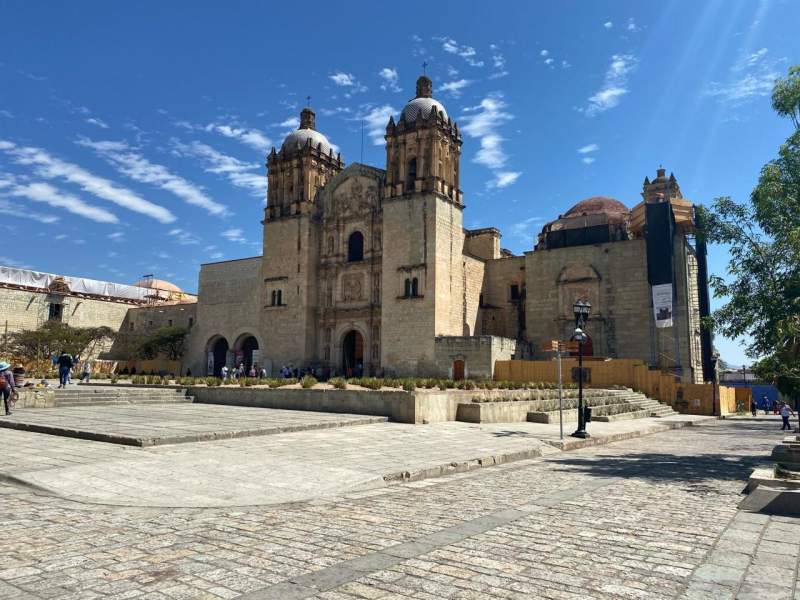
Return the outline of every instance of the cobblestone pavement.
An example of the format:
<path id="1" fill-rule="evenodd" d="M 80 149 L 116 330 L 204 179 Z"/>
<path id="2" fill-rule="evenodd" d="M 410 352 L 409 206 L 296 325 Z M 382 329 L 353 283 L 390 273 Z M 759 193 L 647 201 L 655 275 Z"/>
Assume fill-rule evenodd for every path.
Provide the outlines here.
<path id="1" fill-rule="evenodd" d="M 183 443 L 328 428 L 383 422 L 387 418 L 359 415 L 228 406 L 184 403 L 142 405 L 67 407 L 44 409 L 18 409 L 10 416 L 0 416 L 0 425 L 26 428 L 35 431 L 137 446 Z"/>
<path id="2" fill-rule="evenodd" d="M 625 441 L 433 479 L 301 503 L 245 508 L 166 509 L 97 506 L 77 503 L 0 483 L 4 519 L 0 520 L 0 598 L 118 599 L 127 598 L 208 598 L 352 600 L 368 598 L 396 599 L 663 598 L 800 598 L 797 584 L 800 520 L 736 512 L 739 494 L 752 467 L 766 463 L 770 448 L 782 437 L 773 423 L 720 421 Z M 13 452 L 13 443 L 1 432 L 4 445 Z"/>

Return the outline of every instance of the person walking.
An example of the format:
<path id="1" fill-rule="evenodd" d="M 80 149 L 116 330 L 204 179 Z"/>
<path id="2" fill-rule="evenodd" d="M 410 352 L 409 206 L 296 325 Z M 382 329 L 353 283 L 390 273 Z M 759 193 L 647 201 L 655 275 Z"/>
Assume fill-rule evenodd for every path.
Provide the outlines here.
<path id="1" fill-rule="evenodd" d="M 753 417 L 757 417 L 757 412 L 758 406 L 755 398 L 751 396 L 751 413 Z"/>
<path id="2" fill-rule="evenodd" d="M 80 382 L 84 383 L 88 383 L 90 380 L 92 372 L 92 364 L 90 360 L 86 360 L 83 364 L 82 372 Z"/>
<path id="3" fill-rule="evenodd" d="M 15 380 L 9 363 L 3 360 L 0 364 L 0 394 L 2 394 L 6 416 L 12 414 L 11 408 L 13 404 L 13 398 L 16 392 Z"/>
<path id="4" fill-rule="evenodd" d="M 59 374 L 59 382 L 60 380 L 59 388 L 65 388 L 69 381 L 69 375 L 74 363 L 72 356 L 65 351 L 62 351 L 57 361 Z"/>
<path id="5" fill-rule="evenodd" d="M 223 365 L 221 369 L 221 376 L 223 381 L 227 380 L 228 376 L 228 369 L 227 365 Z"/>
<path id="6" fill-rule="evenodd" d="M 782 418 L 782 425 L 781 430 L 787 430 L 791 431 L 791 427 L 789 419 L 795 414 L 786 402 L 781 404 L 780 410 L 780 414 Z"/>

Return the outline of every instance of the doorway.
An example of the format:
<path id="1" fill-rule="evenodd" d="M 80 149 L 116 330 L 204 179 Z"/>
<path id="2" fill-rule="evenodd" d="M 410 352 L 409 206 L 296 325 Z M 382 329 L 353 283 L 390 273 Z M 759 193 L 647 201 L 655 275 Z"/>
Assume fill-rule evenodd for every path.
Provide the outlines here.
<path id="1" fill-rule="evenodd" d="M 346 334 L 343 340 L 342 347 L 342 365 L 343 373 L 348 377 L 363 377 L 364 340 L 362 335 L 357 330 L 352 330 Z"/>
<path id="2" fill-rule="evenodd" d="M 223 337 L 219 337 L 213 344 L 211 350 L 213 357 L 213 375 L 218 377 L 221 376 L 221 370 L 226 364 L 229 347 L 227 340 Z"/>
<path id="3" fill-rule="evenodd" d="M 453 362 L 453 380 L 459 381 L 465 379 L 465 361 L 462 359 L 458 359 Z"/>

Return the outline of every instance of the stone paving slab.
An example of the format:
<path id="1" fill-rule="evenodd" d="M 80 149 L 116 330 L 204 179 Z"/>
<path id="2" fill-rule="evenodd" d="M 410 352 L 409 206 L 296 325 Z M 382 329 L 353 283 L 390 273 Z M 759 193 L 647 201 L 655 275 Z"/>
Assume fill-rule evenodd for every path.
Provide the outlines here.
<path id="1" fill-rule="evenodd" d="M 262 437 L 154 447 L 138 451 L 98 451 L 96 447 L 109 445 L 53 438 L 18 431 L 12 444 L 18 451 L 5 465 L 0 457 L 0 473 L 6 473 L 15 482 L 45 490 L 66 498 L 87 502 L 128 506 L 172 506 L 179 507 L 261 505 L 301 501 L 444 475 L 557 453 L 558 426 L 537 423 L 475 424 L 452 422 L 419 426 L 395 423 L 382 423 L 349 428 L 308 431 Z M 594 444 L 612 436 L 648 435 L 672 427 L 694 423 L 698 420 L 676 417 L 669 424 L 665 418 L 597 424 L 593 428 Z M 272 409 L 244 409 L 269 413 Z"/>
<path id="2" fill-rule="evenodd" d="M 797 598 L 798 520 L 736 512 L 739 493 L 750 470 L 766 462 L 780 431 L 765 424 L 713 422 L 701 427 L 689 427 L 607 445 L 547 454 L 543 457 L 458 474 L 286 505 L 231 508 L 112 507 L 77 503 L 0 483 L 4 515 L 0 522 L 0 598 L 50 598 L 58 600 L 205 598 L 306 598 L 316 600 L 412 599 L 419 600 L 567 599 L 788 598 Z M 74 445 L 65 458 L 81 465 L 102 459 L 97 447 L 137 455 L 221 445 L 231 445 L 333 432 L 314 432 L 200 444 L 140 449 L 3 430 L 0 464 L 12 469 L 37 464 L 28 456 L 36 450 L 46 459 L 37 466 L 45 471 L 67 447 L 49 447 L 46 440 Z M 494 430 L 513 440 L 527 432 L 515 427 Z M 336 430 L 354 432 L 392 425 Z"/>
<path id="3" fill-rule="evenodd" d="M 197 404 L 145 405 L 66 407 L 46 409 L 19 409 L 10 416 L 0 416 L 0 427 L 53 435 L 141 447 L 246 437 L 386 422 L 386 417 L 358 415 Z"/>

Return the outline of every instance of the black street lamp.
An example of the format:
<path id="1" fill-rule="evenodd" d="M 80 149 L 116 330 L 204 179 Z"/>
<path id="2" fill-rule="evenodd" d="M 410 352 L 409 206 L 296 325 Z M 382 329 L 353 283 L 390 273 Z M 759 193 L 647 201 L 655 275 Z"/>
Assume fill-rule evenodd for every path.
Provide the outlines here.
<path id="1" fill-rule="evenodd" d="M 578 342 L 578 388 L 579 392 L 578 401 L 578 427 L 571 437 L 585 438 L 590 437 L 586 430 L 586 417 L 583 399 L 583 382 L 584 378 L 583 365 L 583 345 L 587 338 L 583 330 L 591 310 L 591 303 L 586 300 L 579 299 L 574 303 L 573 308 L 576 327 L 574 332 L 573 339 Z"/>

